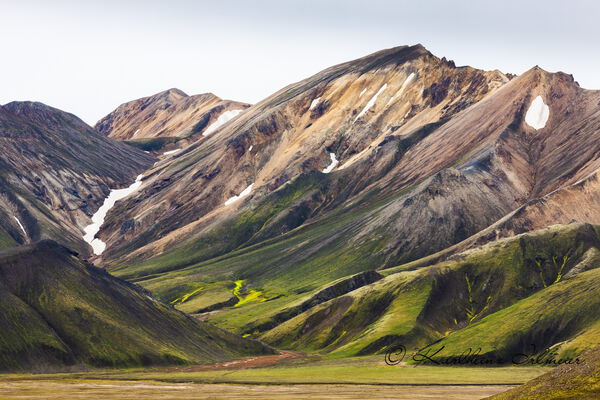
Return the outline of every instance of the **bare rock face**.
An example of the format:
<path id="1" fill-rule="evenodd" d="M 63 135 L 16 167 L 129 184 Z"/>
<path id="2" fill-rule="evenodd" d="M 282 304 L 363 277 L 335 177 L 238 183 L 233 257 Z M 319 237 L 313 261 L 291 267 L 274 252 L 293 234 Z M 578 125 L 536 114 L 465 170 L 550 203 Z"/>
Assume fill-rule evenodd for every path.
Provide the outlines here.
<path id="1" fill-rule="evenodd" d="M 81 238 L 83 227 L 89 224 L 89 218 L 102 204 L 110 189 L 128 185 L 137 175 L 152 164 L 152 157 L 138 150 L 111 140 L 99 134 L 75 116 L 40 103 L 26 102 L 14 102 L 0 107 L 0 218 L 1 222 L 0 233 L 2 247 L 33 242 L 45 238 L 53 239 L 86 253 L 88 248 Z"/>
<path id="2" fill-rule="evenodd" d="M 119 140 L 136 140 L 163 137 L 178 137 L 185 138 L 205 132 L 225 111 L 244 110 L 250 105 L 243 103 L 227 100 L 223 100 L 211 93 L 189 96 L 179 89 L 170 89 L 154 95 L 129 102 L 123 104 L 98 122 L 95 127 L 99 132 L 111 138 Z"/>
<path id="3" fill-rule="evenodd" d="M 194 143 L 183 152 L 173 157 L 181 167 L 171 168 L 168 162 L 159 164 L 153 172 L 152 182 L 169 182 L 168 187 L 161 183 L 161 191 L 141 192 L 135 202 L 123 207 L 127 220 L 136 220 L 136 226 L 127 239 L 137 241 L 137 247 L 149 244 L 159 237 L 164 244 L 154 243 L 148 254 L 155 254 L 172 240 L 180 240 L 179 229 L 188 237 L 196 232 L 196 225 L 208 228 L 202 219 L 209 216 L 215 223 L 236 211 L 244 200 L 225 207 L 225 202 L 253 184 L 249 198 L 261 195 L 273 190 L 302 173 L 326 170 L 331 163 L 331 153 L 339 163 L 332 172 L 350 170 L 353 166 L 377 157 L 378 145 L 391 135 L 401 137 L 432 123 L 438 123 L 477 102 L 507 82 L 508 78 L 498 71 L 486 72 L 467 67 L 456 68 L 453 64 L 436 57 L 419 45 L 394 48 L 330 68 L 314 76 L 285 88 L 250 108 L 215 134 Z M 119 241 L 120 221 L 109 221 L 102 235 L 109 241 Z M 129 244 L 127 249 L 109 246 L 107 256 L 133 250 Z M 442 81 L 444 90 L 425 90 Z M 361 185 L 369 181 L 367 176 L 361 175 Z M 371 168 L 371 174 L 382 173 L 376 168 Z M 165 223 L 156 223 L 166 217 Z M 379 168 L 388 168 L 382 163 Z"/>

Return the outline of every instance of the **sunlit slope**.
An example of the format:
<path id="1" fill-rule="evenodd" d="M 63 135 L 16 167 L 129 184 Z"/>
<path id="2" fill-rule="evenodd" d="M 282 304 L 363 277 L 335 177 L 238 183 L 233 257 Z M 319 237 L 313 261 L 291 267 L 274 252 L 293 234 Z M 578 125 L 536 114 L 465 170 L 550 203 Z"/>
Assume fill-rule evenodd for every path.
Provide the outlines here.
<path id="1" fill-rule="evenodd" d="M 386 351 L 402 345 L 408 348 L 422 348 L 433 343 L 437 346 L 445 346 L 444 355 L 459 355 L 467 349 L 481 347 L 484 355 L 510 360 L 510 354 L 531 350 L 531 343 L 539 350 L 560 343 L 560 352 L 571 354 L 589 348 L 598 332 L 600 317 L 598 313 L 600 252 L 597 228 L 582 223 L 563 226 L 557 226 L 493 243 L 458 255 L 447 261 L 414 271 L 396 272 L 379 281 L 319 305 L 264 333 L 261 338 L 271 344 L 287 348 L 317 351 L 339 355 L 355 355 Z"/>
<path id="2" fill-rule="evenodd" d="M 490 398 L 494 400 L 562 400 L 566 399 L 579 400 L 588 400 L 600 398 L 600 347 L 596 347 L 581 355 L 579 364 L 562 365 L 543 375 L 521 386 Z"/>

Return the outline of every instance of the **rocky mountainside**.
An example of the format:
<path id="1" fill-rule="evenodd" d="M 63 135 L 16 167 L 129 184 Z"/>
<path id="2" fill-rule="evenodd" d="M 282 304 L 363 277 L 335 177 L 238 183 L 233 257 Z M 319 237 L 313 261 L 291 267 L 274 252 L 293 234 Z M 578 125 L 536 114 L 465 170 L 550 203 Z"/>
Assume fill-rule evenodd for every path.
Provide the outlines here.
<path id="1" fill-rule="evenodd" d="M 222 129 L 156 166 L 133 204 L 125 206 L 127 211 L 119 214 L 119 220 L 109 220 L 101 234 L 109 242 L 119 240 L 123 221 L 128 221 L 127 237 L 131 242 L 127 247 L 109 246 L 107 257 L 117 257 L 141 248 L 133 257 L 145 258 L 158 254 L 172 242 L 180 243 L 183 236 L 188 240 L 233 215 L 251 199 L 258 199 L 287 183 L 314 173 L 333 171 L 331 179 L 325 173 L 315 179 L 323 182 L 331 181 L 330 187 L 307 206 L 305 218 L 328 211 L 372 191 L 368 186 L 398 171 L 390 171 L 408 148 L 420 141 L 451 116 L 475 103 L 507 82 L 508 78 L 499 72 L 486 72 L 467 67 L 456 68 L 453 63 L 433 56 L 421 46 L 395 48 L 328 69 L 304 81 L 294 84 L 253 106 Z M 250 194 L 242 201 L 235 201 L 240 194 Z M 473 231 L 483 228 L 481 223 Z M 434 172 L 424 171 L 425 176 Z"/>
<path id="2" fill-rule="evenodd" d="M 248 108 L 248 104 L 227 100 L 223 100 L 211 93 L 189 96 L 179 89 L 170 89 L 154 95 L 125 103 L 100 120 L 95 126 L 99 132 L 111 138 L 123 141 L 129 141 L 148 151 L 168 148 L 176 146 L 180 148 L 199 137 L 211 134 L 217 127 L 231 119 Z"/>
<path id="3" fill-rule="evenodd" d="M 89 218 L 102 204 L 110 188 L 126 186 L 141 172 L 152 165 L 153 158 L 139 150 L 104 137 L 75 116 L 40 103 L 26 102 L 13 102 L 0 107 L 0 249 L 48 238 L 53 239 L 86 253 L 90 248 L 82 241 L 83 229 L 89 222 Z"/>
<path id="4" fill-rule="evenodd" d="M 283 89 L 249 109 L 218 131 L 154 166 L 138 193 L 115 207 L 99 235 L 109 244 L 101 262 L 117 275 L 140 282 L 168 302 L 184 297 L 198 306 L 194 311 L 225 307 L 213 320 L 230 329 L 239 329 L 258 314 L 273 315 L 337 279 L 370 270 L 383 269 L 431 256 L 442 259 L 468 248 L 558 222 L 578 221 L 599 224 L 595 174 L 599 166 L 600 92 L 584 90 L 567 74 L 546 72 L 536 66 L 518 78 L 464 67 L 436 57 L 421 46 L 388 49 L 329 69 Z M 226 306 L 238 301 L 243 303 L 231 309 Z"/>
<path id="5" fill-rule="evenodd" d="M 126 367 L 146 365 L 202 363 L 229 360 L 255 354 L 271 354 L 272 350 L 257 342 L 241 338 L 204 323 L 200 323 L 152 298 L 148 292 L 111 276 L 104 271 L 79 260 L 71 251 L 51 241 L 42 241 L 32 245 L 0 252 L 0 320 L 3 328 L 0 332 L 0 371 L 45 371 L 85 367 Z"/>

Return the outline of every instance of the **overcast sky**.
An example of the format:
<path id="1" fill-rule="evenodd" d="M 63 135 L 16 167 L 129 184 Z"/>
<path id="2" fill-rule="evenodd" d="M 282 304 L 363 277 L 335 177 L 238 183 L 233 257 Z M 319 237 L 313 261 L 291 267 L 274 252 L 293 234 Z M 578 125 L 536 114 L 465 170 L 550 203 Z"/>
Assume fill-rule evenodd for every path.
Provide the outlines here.
<path id="1" fill-rule="evenodd" d="M 218 0 L 208 1 L 164 0 L 75 1 L 63 0 L 0 0 L 1 57 L 0 62 L 0 105 L 15 100 L 36 100 L 73 113 L 92 124 L 124 102 L 176 86 L 189 94 L 212 92 L 221 97 L 254 103 L 290 83 L 300 80 L 329 66 L 393 46 L 421 43 L 437 56 L 455 60 L 457 64 L 520 74 L 536 64 L 547 70 L 569 72 L 585 88 L 600 89 L 600 1 L 592 0 L 517 0 L 430 1 L 352 0 Z"/>

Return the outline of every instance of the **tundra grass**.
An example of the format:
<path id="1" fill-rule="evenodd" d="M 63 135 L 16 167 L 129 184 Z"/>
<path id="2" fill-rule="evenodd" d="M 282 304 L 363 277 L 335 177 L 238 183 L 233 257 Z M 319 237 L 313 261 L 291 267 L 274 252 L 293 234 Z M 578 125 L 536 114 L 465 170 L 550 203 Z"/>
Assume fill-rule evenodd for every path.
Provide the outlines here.
<path id="1" fill-rule="evenodd" d="M 510 360 L 511 355 L 527 352 L 535 354 L 557 343 L 561 343 L 557 346 L 558 356 L 572 357 L 600 343 L 599 329 L 600 323 L 600 315 L 593 310 L 600 310 L 600 269 L 594 269 L 552 286 L 497 312 L 487 316 L 474 324 L 451 334 L 434 346 L 437 347 L 445 346 L 445 355 L 458 355 L 470 347 L 482 348 L 482 353 Z M 537 349 L 532 348 L 531 344 L 537 344 Z"/>
<path id="2" fill-rule="evenodd" d="M 324 353 L 333 358 L 382 352 L 396 345 L 421 347 L 445 338 L 442 344 L 449 344 L 444 355 L 455 356 L 470 348 L 482 347 L 484 352 L 497 351 L 505 357 L 512 352 L 523 351 L 526 344 L 535 343 L 539 348 L 567 340 L 572 341 L 563 348 L 572 352 L 590 343 L 600 322 L 598 308 L 599 269 L 572 275 L 571 271 L 586 260 L 595 265 L 588 255 L 593 254 L 598 242 L 597 234 L 591 225 L 573 224 L 568 226 L 554 227 L 503 241 L 467 252 L 451 260 L 415 271 L 400 272 L 308 310 L 261 335 L 262 340 L 281 348 Z M 463 338 L 455 343 L 453 338 Z"/>
<path id="3" fill-rule="evenodd" d="M 6 231 L 1 228 L 0 229 L 0 250 L 7 249 L 13 247 L 17 245 L 17 243 Z"/>
<path id="4" fill-rule="evenodd" d="M 386 364 L 382 355 L 344 359 L 298 362 L 268 367 L 236 370 L 226 369 L 188 372 L 175 369 L 161 369 L 97 371 L 76 373 L 31 375 L 23 374 L 0 375 L 0 379 L 91 379 L 114 380 L 151 380 L 167 382 L 224 383 L 245 383 L 277 385 L 282 384 L 368 384 L 413 385 L 517 385 L 548 372 L 551 368 L 543 367 L 450 367 L 428 366 L 391 366 Z"/>
<path id="5" fill-rule="evenodd" d="M 149 138 L 139 139 L 124 141 L 124 143 L 137 148 L 141 150 L 148 151 L 158 151 L 168 144 L 175 143 L 181 139 L 177 137 L 158 137 L 156 138 Z"/>

